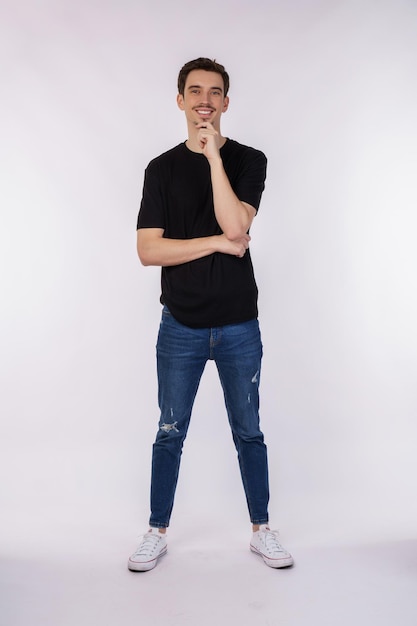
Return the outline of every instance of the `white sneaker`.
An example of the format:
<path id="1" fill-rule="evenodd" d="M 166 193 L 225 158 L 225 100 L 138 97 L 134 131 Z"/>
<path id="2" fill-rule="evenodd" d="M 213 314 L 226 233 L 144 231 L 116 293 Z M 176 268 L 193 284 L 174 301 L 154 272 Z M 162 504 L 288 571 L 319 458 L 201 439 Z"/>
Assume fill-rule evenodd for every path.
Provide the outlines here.
<path id="1" fill-rule="evenodd" d="M 128 563 L 128 568 L 133 571 L 147 571 L 154 568 L 157 564 L 158 558 L 164 555 L 167 551 L 167 546 L 166 535 L 162 533 L 161 534 L 157 528 L 151 528 L 144 536 L 138 548 L 130 557 Z"/>
<path id="2" fill-rule="evenodd" d="M 258 531 L 254 532 L 252 538 L 250 545 L 251 550 L 262 557 L 265 563 L 272 568 L 280 568 L 292 566 L 294 562 L 292 555 L 287 551 L 283 547 L 278 540 L 278 535 L 277 531 L 271 531 L 267 525 L 263 523 Z"/>

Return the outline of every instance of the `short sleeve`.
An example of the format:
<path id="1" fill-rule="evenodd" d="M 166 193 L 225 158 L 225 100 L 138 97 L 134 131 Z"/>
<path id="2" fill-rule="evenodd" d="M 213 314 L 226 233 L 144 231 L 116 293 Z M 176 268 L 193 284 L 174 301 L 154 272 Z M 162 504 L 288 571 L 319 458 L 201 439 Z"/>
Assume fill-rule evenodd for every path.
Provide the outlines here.
<path id="1" fill-rule="evenodd" d="M 161 181 L 156 164 L 151 162 L 148 166 L 145 171 L 142 199 L 137 221 L 137 229 L 144 228 L 165 228 L 164 204 Z"/>
<path id="2" fill-rule="evenodd" d="M 267 165 L 267 159 L 263 152 L 255 149 L 237 144 L 235 148 L 235 141 L 231 147 L 233 151 L 231 150 L 225 164 L 225 168 L 234 191 L 236 195 L 240 200 L 249 204 L 258 210 L 265 184 Z"/>

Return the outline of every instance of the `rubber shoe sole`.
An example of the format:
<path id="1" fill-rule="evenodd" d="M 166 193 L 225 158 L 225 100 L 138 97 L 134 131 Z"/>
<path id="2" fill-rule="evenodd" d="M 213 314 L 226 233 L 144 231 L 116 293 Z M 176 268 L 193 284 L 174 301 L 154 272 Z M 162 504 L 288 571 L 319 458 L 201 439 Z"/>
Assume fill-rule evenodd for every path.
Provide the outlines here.
<path id="1" fill-rule="evenodd" d="M 144 562 L 138 562 L 134 561 L 129 557 L 128 564 L 128 569 L 131 571 L 148 571 L 156 567 L 159 558 L 165 555 L 167 551 L 167 545 L 158 555 L 158 556 L 148 561 Z"/>
<path id="2" fill-rule="evenodd" d="M 264 561 L 269 567 L 276 568 L 282 568 L 291 567 L 294 563 L 294 558 L 290 555 L 272 559 L 266 556 L 261 552 L 254 546 L 250 544 L 251 551 L 258 555 L 262 557 Z"/>

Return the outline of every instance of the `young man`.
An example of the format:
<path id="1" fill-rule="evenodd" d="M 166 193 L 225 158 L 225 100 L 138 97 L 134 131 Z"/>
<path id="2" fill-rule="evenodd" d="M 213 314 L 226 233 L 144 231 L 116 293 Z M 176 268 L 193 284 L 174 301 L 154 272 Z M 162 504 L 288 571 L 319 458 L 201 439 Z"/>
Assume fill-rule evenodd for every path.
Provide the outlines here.
<path id="1" fill-rule="evenodd" d="M 257 316 L 257 291 L 249 249 L 249 229 L 258 209 L 266 175 L 266 159 L 263 153 L 222 136 L 220 128 L 221 115 L 229 108 L 229 77 L 223 66 L 207 58 L 199 58 L 184 65 L 179 74 L 177 103 L 187 120 L 188 140 L 150 162 L 146 170 L 142 200 L 137 223 L 137 250 L 142 264 L 161 266 L 162 303 L 163 309 L 157 344 L 158 397 L 161 414 L 159 428 L 153 448 L 150 527 L 137 550 L 129 559 L 128 568 L 134 571 L 151 570 L 167 549 L 166 532 L 172 511 L 183 443 L 186 436 L 194 400 L 207 359 L 215 360 L 223 390 L 228 416 L 237 453 L 253 531 L 250 548 L 262 557 L 267 565 L 277 568 L 292 565 L 293 558 L 280 544 L 276 535 L 268 526 L 268 502 L 269 498 L 267 453 L 263 435 L 259 428 L 259 387 L 262 347 Z"/>

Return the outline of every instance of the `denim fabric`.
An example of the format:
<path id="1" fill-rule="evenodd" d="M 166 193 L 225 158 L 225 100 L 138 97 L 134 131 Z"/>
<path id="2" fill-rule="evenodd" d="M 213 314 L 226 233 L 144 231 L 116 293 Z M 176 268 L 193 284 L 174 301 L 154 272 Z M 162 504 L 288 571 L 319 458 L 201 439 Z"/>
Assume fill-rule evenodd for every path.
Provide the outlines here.
<path id="1" fill-rule="evenodd" d="M 154 527 L 168 527 L 170 519 L 178 477 L 183 444 L 189 425 L 192 408 L 202 374 L 207 360 L 215 360 L 223 390 L 228 417 L 237 454 L 251 522 L 255 524 L 266 523 L 268 519 L 268 505 L 269 497 L 267 452 L 263 435 L 259 428 L 259 387 L 262 353 L 262 347 L 258 320 L 214 328 L 193 329 L 178 323 L 164 306 L 157 342 L 157 365 L 159 389 L 158 397 L 161 414 L 159 428 L 153 448 L 151 492 L 151 511 L 150 524 Z"/>

